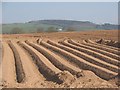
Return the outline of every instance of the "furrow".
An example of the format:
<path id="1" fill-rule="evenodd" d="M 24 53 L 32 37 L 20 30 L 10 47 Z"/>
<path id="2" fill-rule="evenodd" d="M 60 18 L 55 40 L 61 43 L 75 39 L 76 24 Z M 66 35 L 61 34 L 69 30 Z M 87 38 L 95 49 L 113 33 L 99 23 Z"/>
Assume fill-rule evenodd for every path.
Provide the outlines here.
<path id="1" fill-rule="evenodd" d="M 21 60 L 20 56 L 16 48 L 15 47 L 13 42 L 8 42 L 8 43 L 14 54 L 15 62 L 16 71 L 17 77 L 17 82 L 19 83 L 24 82 L 25 75 L 21 61 Z"/>
<path id="2" fill-rule="evenodd" d="M 0 40 L 0 86 L 2 82 L 2 64 L 1 66 L 2 62 L 2 58 L 3 56 L 2 55 L 4 54 L 1 54 L 5 52 L 2 52 L 3 50 L 2 44 Z"/>
<path id="3" fill-rule="evenodd" d="M 114 59 L 109 57 L 104 54 L 99 53 L 95 51 L 88 49 L 89 48 L 84 46 L 86 45 L 82 45 L 78 43 L 73 42 L 75 41 L 69 40 L 69 42 L 68 40 L 69 44 L 70 45 L 66 44 L 67 42 L 62 43 L 67 45 L 68 45 L 68 46 L 80 51 L 88 54 L 94 57 L 102 60 L 108 63 L 118 66 L 120 64 L 120 60 L 119 62 L 118 59 Z M 96 48 L 96 50 L 97 50 L 97 49 Z"/>
<path id="4" fill-rule="evenodd" d="M 88 61 L 89 62 L 97 65 L 105 68 L 115 72 L 118 72 L 118 67 L 105 62 L 100 60 L 96 58 L 86 54 L 86 53 L 81 51 L 75 50 L 76 48 L 73 47 L 73 46 L 66 42 L 65 44 L 65 42 L 61 42 L 63 45 L 60 45 L 51 41 L 48 41 L 48 43 L 51 43 L 49 44 L 54 45 L 69 52 L 81 58 L 83 58 L 83 59 Z M 63 46 L 64 44 L 66 46 Z M 73 48 L 74 48 L 75 49 L 73 49 Z"/>
<path id="5" fill-rule="evenodd" d="M 60 73 L 62 71 L 60 70 L 54 66 L 51 62 L 48 62 L 50 61 L 35 49 L 24 42 L 19 42 L 19 44 L 23 47 L 30 53 L 33 58 L 33 59 L 39 70 L 45 77 L 47 80 L 51 80 L 59 83 L 62 81 L 59 81 L 58 77 L 55 77 L 57 73 Z"/>
<path id="6" fill-rule="evenodd" d="M 117 75 L 118 74 L 109 70 L 96 65 L 84 60 L 85 59 L 79 58 L 81 57 L 75 56 L 75 55 L 64 50 L 57 47 L 51 45 L 45 42 L 41 41 L 41 43 L 40 44 L 45 47 L 54 51 L 57 53 L 59 53 L 70 60 L 70 62 L 72 62 L 78 65 L 80 68 L 90 70 L 92 71 L 100 77 L 104 79 L 108 80 L 113 77 Z"/>
<path id="7" fill-rule="evenodd" d="M 16 79 L 16 70 L 14 69 L 16 69 L 15 65 L 14 56 L 12 51 L 8 44 L 5 42 L 3 42 L 4 54 L 3 58 L 1 59 L 3 59 L 1 64 L 2 66 L 2 78 L 3 82 L 10 83 L 11 84 L 15 84 L 17 80 Z"/>
<path id="8" fill-rule="evenodd" d="M 2 84 L 2 65 L 0 63 L 0 88 Z M 2 62 L 1 61 L 1 63 L 2 63 Z"/>
<path id="9" fill-rule="evenodd" d="M 4 52 L 3 43 L 1 43 L 0 48 L 0 52 L 1 58 L 4 56 Z M 1 60 L 1 61 L 2 61 L 3 60 Z"/>
<path id="10" fill-rule="evenodd" d="M 79 68 L 75 67 L 67 62 L 65 61 L 67 60 L 64 60 L 60 57 L 49 50 L 40 45 L 33 43 L 29 42 L 25 42 L 28 44 L 33 47 L 41 53 L 47 58 L 51 61 L 51 64 L 52 62 L 55 66 L 63 71 L 66 70 L 73 74 L 73 75 L 77 75 L 75 76 L 80 77 L 81 70 Z"/>
<path id="11" fill-rule="evenodd" d="M 87 41 L 93 44 L 99 45 L 100 46 L 105 47 L 119 51 L 118 50 L 120 49 L 115 47 L 110 46 L 97 43 L 89 39 Z"/>
<path id="12" fill-rule="evenodd" d="M 1 90 L 2 80 L 2 56 L 3 58 L 2 54 L 3 56 L 2 52 L 3 54 L 3 48 L 1 40 L 0 42 L 0 88 Z"/>
<path id="13" fill-rule="evenodd" d="M 38 69 L 36 68 L 31 60 L 31 58 L 29 58 L 29 57 L 25 51 L 22 49 L 24 48 L 22 48 L 16 43 L 14 43 L 14 47 L 16 48 L 21 59 L 21 63 L 23 67 L 25 74 L 26 78 L 25 76 L 25 82 L 29 83 L 36 82 L 38 80 L 43 80 L 43 77 L 40 77 L 40 75 Z M 32 81 L 31 79 L 32 77 Z"/>
<path id="14" fill-rule="evenodd" d="M 119 50 L 115 50 L 105 47 L 97 45 L 93 43 L 88 43 L 84 41 L 83 42 L 82 44 L 91 46 L 92 47 L 93 47 L 104 50 L 117 55 L 120 55 L 120 54 Z"/>
<path id="15" fill-rule="evenodd" d="M 74 45 L 78 46 L 89 49 L 93 51 L 97 52 L 110 57 L 117 60 L 114 61 L 118 61 L 120 58 L 120 56 L 117 55 L 103 50 L 101 49 L 95 48 L 91 46 L 86 45 L 78 43 L 73 40 L 68 40 L 68 42 Z"/>

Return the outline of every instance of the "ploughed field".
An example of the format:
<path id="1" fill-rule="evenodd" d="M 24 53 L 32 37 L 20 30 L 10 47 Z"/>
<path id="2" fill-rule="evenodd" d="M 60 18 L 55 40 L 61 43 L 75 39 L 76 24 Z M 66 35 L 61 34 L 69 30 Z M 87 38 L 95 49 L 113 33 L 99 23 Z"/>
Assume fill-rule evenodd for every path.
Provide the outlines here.
<path id="1" fill-rule="evenodd" d="M 0 43 L 1 47 L 0 49 L 2 53 L 2 59 L 0 63 L 0 71 L 1 69 L 0 76 L 0 86 L 6 88 L 4 87 L 19 88 L 62 88 L 66 87 L 69 88 L 96 88 L 94 87 L 101 88 L 110 88 L 117 87 L 120 85 L 118 72 L 120 71 L 119 67 L 120 63 L 119 48 L 111 46 L 100 44 L 95 42 L 95 40 L 102 38 L 107 39 L 114 40 L 118 41 L 117 36 L 116 37 L 117 33 L 116 31 L 101 31 L 78 32 L 56 33 L 47 33 L 20 35 L 3 35 L 3 39 Z M 115 32 L 113 33 L 111 35 L 111 32 Z"/>

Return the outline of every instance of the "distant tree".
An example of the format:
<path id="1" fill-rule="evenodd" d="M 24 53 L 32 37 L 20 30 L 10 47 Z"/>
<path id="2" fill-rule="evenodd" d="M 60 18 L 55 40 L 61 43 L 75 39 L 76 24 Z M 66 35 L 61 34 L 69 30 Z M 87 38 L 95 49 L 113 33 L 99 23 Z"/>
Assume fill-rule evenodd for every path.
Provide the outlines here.
<path id="1" fill-rule="evenodd" d="M 12 29 L 10 33 L 13 34 L 19 34 L 24 33 L 22 29 L 17 27 L 16 27 Z"/>
<path id="2" fill-rule="evenodd" d="M 54 27 L 49 27 L 47 31 L 48 32 L 57 32 L 56 28 Z"/>
<path id="3" fill-rule="evenodd" d="M 44 28 L 40 27 L 36 29 L 38 30 L 36 31 L 37 33 L 42 32 L 44 32 Z"/>
<path id="4" fill-rule="evenodd" d="M 72 32 L 70 31 L 76 31 L 76 29 L 72 27 L 68 27 L 66 31 L 70 32 L 68 31 Z"/>

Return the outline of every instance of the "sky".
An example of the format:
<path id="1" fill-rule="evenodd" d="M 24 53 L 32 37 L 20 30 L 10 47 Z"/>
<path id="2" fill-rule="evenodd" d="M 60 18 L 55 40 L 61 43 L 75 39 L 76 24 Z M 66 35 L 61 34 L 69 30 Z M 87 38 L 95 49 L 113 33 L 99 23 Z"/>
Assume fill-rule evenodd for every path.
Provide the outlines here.
<path id="1" fill-rule="evenodd" d="M 2 21 L 2 3 L 0 3 L 0 24 Z M 0 27 L 0 29 L 1 29 L 1 28 Z"/>
<path id="2" fill-rule="evenodd" d="M 54 19 L 67 20 L 71 20 L 86 21 L 90 21 L 94 23 L 101 24 L 106 23 L 117 24 L 118 22 L 118 3 L 116 2 L 3 2 L 2 5 L 2 23 L 22 23 L 34 20 Z"/>

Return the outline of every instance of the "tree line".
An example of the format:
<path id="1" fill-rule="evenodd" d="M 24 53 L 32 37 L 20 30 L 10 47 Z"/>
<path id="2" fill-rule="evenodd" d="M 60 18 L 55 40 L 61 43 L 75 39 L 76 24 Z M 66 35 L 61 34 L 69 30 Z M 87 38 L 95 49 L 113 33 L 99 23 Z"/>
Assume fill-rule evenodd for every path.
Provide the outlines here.
<path id="1" fill-rule="evenodd" d="M 59 31 L 58 28 L 52 27 L 48 27 L 46 31 L 43 27 L 39 27 L 33 32 L 35 33 L 48 32 L 58 32 Z M 31 33 L 29 32 L 25 32 L 22 28 L 16 27 L 15 27 L 8 33 L 3 32 L 3 34 L 18 34 Z M 69 27 L 65 30 L 68 31 L 76 31 L 73 27 Z"/>

